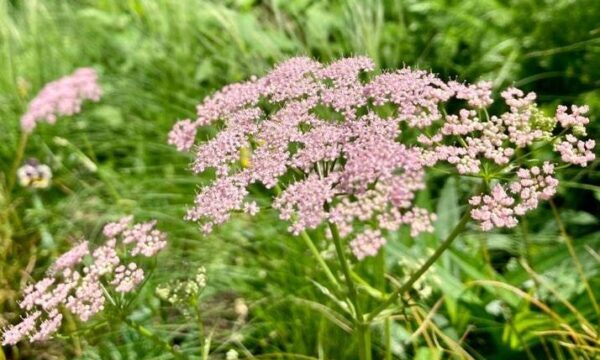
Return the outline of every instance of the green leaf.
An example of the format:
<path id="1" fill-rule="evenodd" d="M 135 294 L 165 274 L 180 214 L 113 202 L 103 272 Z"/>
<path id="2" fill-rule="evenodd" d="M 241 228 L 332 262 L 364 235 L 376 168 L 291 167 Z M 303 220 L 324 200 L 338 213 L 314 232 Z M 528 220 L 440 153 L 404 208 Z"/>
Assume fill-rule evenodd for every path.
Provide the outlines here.
<path id="1" fill-rule="evenodd" d="M 437 211 L 437 219 L 435 223 L 435 232 L 439 239 L 444 239 L 449 235 L 453 228 L 458 222 L 460 218 L 460 210 L 458 204 L 458 197 L 456 183 L 456 179 L 451 176 L 446 182 L 441 192 L 440 198 L 438 202 Z"/>
<path id="2" fill-rule="evenodd" d="M 441 359 L 441 354 L 440 350 L 436 348 L 431 348 L 421 347 L 417 349 L 416 354 L 414 358 L 416 360 L 434 360 Z"/>

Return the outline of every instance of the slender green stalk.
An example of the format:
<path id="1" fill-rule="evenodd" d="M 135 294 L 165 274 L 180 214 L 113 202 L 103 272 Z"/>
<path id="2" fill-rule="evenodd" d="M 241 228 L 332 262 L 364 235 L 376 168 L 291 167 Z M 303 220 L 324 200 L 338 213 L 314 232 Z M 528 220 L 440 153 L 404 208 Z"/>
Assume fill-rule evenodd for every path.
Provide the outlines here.
<path id="1" fill-rule="evenodd" d="M 337 226 L 333 223 L 329 223 L 329 228 L 330 228 L 336 251 L 345 280 L 348 289 L 350 301 L 355 305 L 356 305 L 358 298 L 358 294 L 351 273 L 350 267 L 344 251 L 344 249 L 341 243 L 341 238 Z M 355 309 L 356 313 L 356 317 L 362 321 L 362 314 L 359 307 Z"/>
<path id="2" fill-rule="evenodd" d="M 213 332 L 211 330 L 211 332 L 207 338 L 205 339 L 204 340 L 202 347 L 202 360 L 208 360 L 210 356 L 211 341 L 212 341 Z"/>
<path id="3" fill-rule="evenodd" d="M 71 334 L 71 338 L 75 355 L 79 358 L 82 354 L 82 350 L 81 341 L 77 332 L 77 325 L 71 313 L 67 311 L 64 312 L 66 322 L 66 326 L 67 326 Z"/>
<path id="4" fill-rule="evenodd" d="M 372 352 L 371 337 L 370 324 L 368 323 L 364 323 L 360 325 L 364 328 L 363 329 L 360 333 L 359 331 L 359 336 L 362 336 L 364 340 L 363 339 L 365 350 L 366 360 L 372 360 Z"/>
<path id="5" fill-rule="evenodd" d="M 312 239 L 307 232 L 303 230 L 300 234 L 301 237 L 317 261 L 324 271 L 326 275 L 332 284 L 334 284 L 337 290 L 341 290 L 341 286 L 339 281 L 333 273 L 320 253 L 318 249 L 314 243 Z"/>
<path id="6" fill-rule="evenodd" d="M 588 281 L 584 271 L 583 267 L 576 254 L 573 243 L 571 238 L 566 231 L 566 229 L 560 217 L 558 210 L 555 205 L 553 200 L 549 200 L 550 205 L 552 209 L 553 214 L 558 225 L 561 234 L 564 239 L 566 245 L 570 255 L 573 261 L 590 299 L 592 303 L 595 312 L 598 317 L 600 317 L 600 309 L 591 287 Z"/>
<path id="7" fill-rule="evenodd" d="M 28 138 L 28 134 L 22 131 L 21 133 L 18 144 L 10 174 L 8 175 L 7 194 L 11 193 L 16 181 L 16 173 L 23 159 L 27 143 Z"/>
<path id="8" fill-rule="evenodd" d="M 300 234 L 300 236 L 303 240 L 321 267 L 332 284 L 334 284 L 337 290 L 341 290 L 340 280 L 336 277 L 321 255 L 313 240 L 304 229 Z M 274 188 L 274 190 L 276 195 L 280 195 L 282 191 L 278 183 Z"/>
<path id="9" fill-rule="evenodd" d="M 384 322 L 384 329 L 385 351 L 385 360 L 392 360 L 392 351 L 391 330 L 391 320 L 387 317 Z"/>
<path id="10" fill-rule="evenodd" d="M 449 247 L 456 238 L 464 229 L 469 220 L 471 219 L 470 214 L 470 210 L 467 210 L 459 222 L 448 236 L 438 247 L 428 260 L 414 273 L 411 276 L 408 281 L 398 288 L 390 295 L 386 301 L 369 314 L 367 318 L 367 322 L 371 322 L 377 315 L 386 309 L 397 300 L 397 298 L 409 290 L 412 286 L 436 261 Z"/>
<path id="11" fill-rule="evenodd" d="M 349 264 L 344 252 L 338 228 L 335 224 L 330 222 L 329 225 L 336 250 L 336 252 L 348 289 L 348 296 L 354 308 L 355 314 L 355 326 L 357 333 L 359 344 L 359 358 L 362 360 L 371 360 L 370 331 L 369 324 L 364 322 L 364 320 L 360 305 L 358 301 L 358 294 L 351 272 Z"/>
<path id="12" fill-rule="evenodd" d="M 46 225 L 45 221 L 40 224 L 41 244 L 44 249 L 55 249 L 56 245 L 53 238 Z M 46 211 L 41 198 L 35 191 L 32 198 L 34 207 L 37 211 L 44 213 Z"/>
<path id="13" fill-rule="evenodd" d="M 511 329 L 514 333 L 518 341 L 525 351 L 526 355 L 529 360 L 535 360 L 535 358 L 526 342 L 524 340 L 521 333 L 518 330 L 514 324 L 514 320 L 512 317 L 509 319 L 507 319 L 508 324 Z"/>
<path id="14" fill-rule="evenodd" d="M 205 333 L 204 326 L 201 309 L 200 308 L 200 303 L 198 297 L 196 296 L 192 303 L 192 307 L 193 306 L 195 311 L 196 319 L 198 330 L 198 337 L 201 344 L 205 345 Z"/>
<path id="15" fill-rule="evenodd" d="M 177 359 L 188 359 L 188 356 L 176 349 L 170 344 L 157 335 L 147 328 L 142 325 L 124 317 L 123 320 L 126 325 L 127 325 L 139 334 L 151 340 L 158 346 L 162 348 L 170 353 Z"/>

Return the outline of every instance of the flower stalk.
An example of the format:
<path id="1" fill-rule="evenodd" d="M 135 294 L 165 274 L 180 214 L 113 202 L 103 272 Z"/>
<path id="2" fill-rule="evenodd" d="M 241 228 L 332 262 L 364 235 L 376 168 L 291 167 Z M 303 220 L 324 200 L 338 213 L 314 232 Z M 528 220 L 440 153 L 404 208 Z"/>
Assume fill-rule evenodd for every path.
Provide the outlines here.
<path id="1" fill-rule="evenodd" d="M 139 334 L 151 340 L 158 346 L 164 349 L 173 355 L 177 359 L 188 359 L 189 357 L 184 353 L 178 350 L 169 343 L 157 335 L 147 328 L 142 325 L 127 318 L 122 318 L 123 322 L 128 326 Z"/>
<path id="2" fill-rule="evenodd" d="M 371 360 L 372 356 L 371 351 L 370 333 L 369 324 L 365 323 L 354 280 L 351 274 L 349 263 L 345 255 L 344 248 L 342 247 L 341 238 L 337 226 L 333 223 L 329 222 L 329 228 L 331 232 L 335 247 L 337 256 L 348 288 L 348 297 L 354 309 L 354 321 L 359 343 L 359 356 L 361 360 Z"/>
<path id="3" fill-rule="evenodd" d="M 437 260 L 450 246 L 460 233 L 462 233 L 471 217 L 469 208 L 463 215 L 459 222 L 448 236 L 438 247 L 428 260 L 414 273 L 410 277 L 403 285 L 392 292 L 386 301 L 369 314 L 367 318 L 367 322 L 373 321 L 381 312 L 385 310 L 396 301 L 398 297 L 409 291 L 414 283 L 418 281 Z"/>

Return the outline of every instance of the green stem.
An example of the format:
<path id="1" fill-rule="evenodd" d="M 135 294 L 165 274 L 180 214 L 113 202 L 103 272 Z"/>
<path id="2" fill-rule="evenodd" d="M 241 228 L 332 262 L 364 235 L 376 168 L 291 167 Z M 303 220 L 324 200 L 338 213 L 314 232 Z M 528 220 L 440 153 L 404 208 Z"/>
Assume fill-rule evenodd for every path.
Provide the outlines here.
<path id="1" fill-rule="evenodd" d="M 44 220 L 40 225 L 41 240 L 41 244 L 42 248 L 47 249 L 55 249 L 56 247 L 54 240 L 46 225 Z M 37 192 L 34 192 L 32 197 L 34 208 L 38 211 L 45 215 L 46 210 L 40 197 Z"/>
<path id="2" fill-rule="evenodd" d="M 128 326 L 134 330 L 139 334 L 153 341 L 157 345 L 167 351 L 171 353 L 175 358 L 180 359 L 188 359 L 187 355 L 177 350 L 170 344 L 155 334 L 150 330 L 142 325 L 135 322 L 127 318 L 123 318 L 123 320 Z"/>
<path id="3" fill-rule="evenodd" d="M 202 360 L 207 360 L 209 359 L 211 344 L 213 332 L 212 331 L 206 339 L 204 339 L 204 342 L 202 346 Z"/>
<path id="4" fill-rule="evenodd" d="M 318 249 L 314 243 L 312 239 L 304 229 L 300 234 L 301 237 L 316 259 L 317 261 L 324 271 L 326 275 L 332 284 L 334 284 L 337 290 L 341 290 L 341 286 L 338 280 L 333 273 L 321 255 Z"/>
<path id="5" fill-rule="evenodd" d="M 386 318 L 384 322 L 384 327 L 385 349 L 385 360 L 392 360 L 392 352 L 391 331 L 391 322 L 390 318 Z"/>
<path id="6" fill-rule="evenodd" d="M 205 340 L 204 333 L 205 335 L 204 327 L 201 310 L 200 307 L 200 303 L 198 299 L 198 297 L 196 297 L 193 302 L 192 301 L 195 311 L 196 318 L 198 329 L 198 337 L 200 341 L 200 343 L 204 345 L 206 338 Z"/>
<path id="7" fill-rule="evenodd" d="M 354 320 L 359 342 L 359 358 L 362 360 L 371 360 L 370 331 L 369 324 L 365 323 L 358 299 L 358 293 L 353 279 L 348 261 L 345 255 L 344 249 L 341 242 L 341 238 L 336 224 L 329 222 L 329 228 L 330 228 L 336 251 L 337 256 L 348 288 L 348 297 L 354 308 L 355 316 Z"/>
<path id="8" fill-rule="evenodd" d="M 531 352 L 530 348 L 524 340 L 520 332 L 519 332 L 514 324 L 514 321 L 512 317 L 511 317 L 508 321 L 509 326 L 514 333 L 516 337 L 518 342 L 520 343 L 524 350 L 526 355 L 529 360 L 535 360 L 535 358 Z"/>
<path id="9" fill-rule="evenodd" d="M 11 173 L 9 175 L 7 187 L 7 193 L 10 194 L 15 184 L 16 180 L 16 173 L 23 159 L 25 151 L 28 138 L 28 134 L 22 131 L 21 134 L 15 155 L 13 165 L 11 169 Z"/>
<path id="10" fill-rule="evenodd" d="M 412 286 L 436 261 L 450 246 L 457 237 L 464 229 L 470 218 L 470 209 L 465 212 L 465 213 L 459 222 L 448 236 L 438 247 L 428 260 L 414 273 L 410 277 L 407 282 L 393 292 L 386 301 L 369 314 L 366 322 L 371 322 L 377 315 L 386 309 L 397 300 L 398 297 L 410 290 Z"/>
<path id="11" fill-rule="evenodd" d="M 321 255 L 313 240 L 304 229 L 300 234 L 301 237 L 321 267 L 332 284 L 334 284 L 337 290 L 341 290 L 340 282 L 333 273 Z M 274 188 L 275 194 L 278 197 L 282 192 L 281 188 L 278 183 Z"/>
<path id="12" fill-rule="evenodd" d="M 74 352 L 77 357 L 80 357 L 82 354 L 82 348 L 80 339 L 78 333 L 77 325 L 70 312 L 64 312 L 66 321 L 66 325 L 68 329 L 71 334 L 71 338 L 73 345 Z"/>
<path id="13" fill-rule="evenodd" d="M 555 205 L 553 200 L 549 200 L 552 211 L 560 230 L 560 232 L 565 241 L 565 243 L 575 265 L 577 271 L 592 303 L 594 309 L 597 316 L 600 317 L 600 309 L 591 287 L 588 281 L 586 276 L 582 265 L 578 258 L 571 238 L 566 231 L 566 229 L 560 217 L 558 210 Z"/>

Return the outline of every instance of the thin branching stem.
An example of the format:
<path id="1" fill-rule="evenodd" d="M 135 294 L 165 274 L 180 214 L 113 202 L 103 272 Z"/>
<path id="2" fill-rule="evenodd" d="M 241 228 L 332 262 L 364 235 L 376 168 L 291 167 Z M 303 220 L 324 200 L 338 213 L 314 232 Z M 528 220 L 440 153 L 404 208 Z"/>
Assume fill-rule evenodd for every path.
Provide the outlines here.
<path id="1" fill-rule="evenodd" d="M 323 270 L 330 281 L 336 288 L 337 291 L 341 290 L 341 285 L 339 280 L 334 274 L 331 270 L 327 263 L 322 256 L 315 244 L 313 240 L 308 233 L 304 230 L 300 231 L 300 236 L 307 246 Z M 278 183 L 274 188 L 275 195 L 278 196 L 283 192 L 281 188 Z"/>
<path id="2" fill-rule="evenodd" d="M 156 344 L 173 355 L 177 359 L 181 359 L 185 360 L 190 358 L 186 354 L 176 349 L 168 342 L 164 340 L 160 337 L 147 328 L 140 324 L 124 316 L 122 319 L 124 323 L 139 334 L 149 339 Z"/>
<path id="3" fill-rule="evenodd" d="M 10 194 L 15 184 L 16 180 L 16 174 L 20 164 L 22 162 L 24 155 L 28 139 L 28 134 L 24 132 L 21 132 L 16 152 L 11 171 L 8 176 L 7 193 Z"/>
<path id="4" fill-rule="evenodd" d="M 346 284 L 348 288 L 348 297 L 354 308 L 355 316 L 355 326 L 359 342 L 359 356 L 361 360 L 371 360 L 371 347 L 369 327 L 369 322 L 365 323 L 358 299 L 358 293 L 353 279 L 351 273 L 350 267 L 343 248 L 339 231 L 335 223 L 329 222 L 329 226 L 342 272 L 344 276 Z"/>
<path id="5" fill-rule="evenodd" d="M 300 236 L 304 241 L 306 245 L 309 249 L 325 273 L 330 282 L 335 286 L 336 290 L 341 290 L 340 282 L 331 270 L 322 256 L 311 237 L 304 229 L 300 234 Z"/>
<path id="6" fill-rule="evenodd" d="M 368 315 L 367 322 L 371 322 L 378 315 L 396 301 L 398 297 L 406 293 L 437 260 L 450 246 L 452 243 L 465 228 L 471 218 L 470 214 L 470 210 L 467 210 L 460 220 L 459 222 L 448 236 L 438 247 L 428 260 L 414 273 L 410 277 L 403 285 L 392 292 L 388 299 Z"/>

